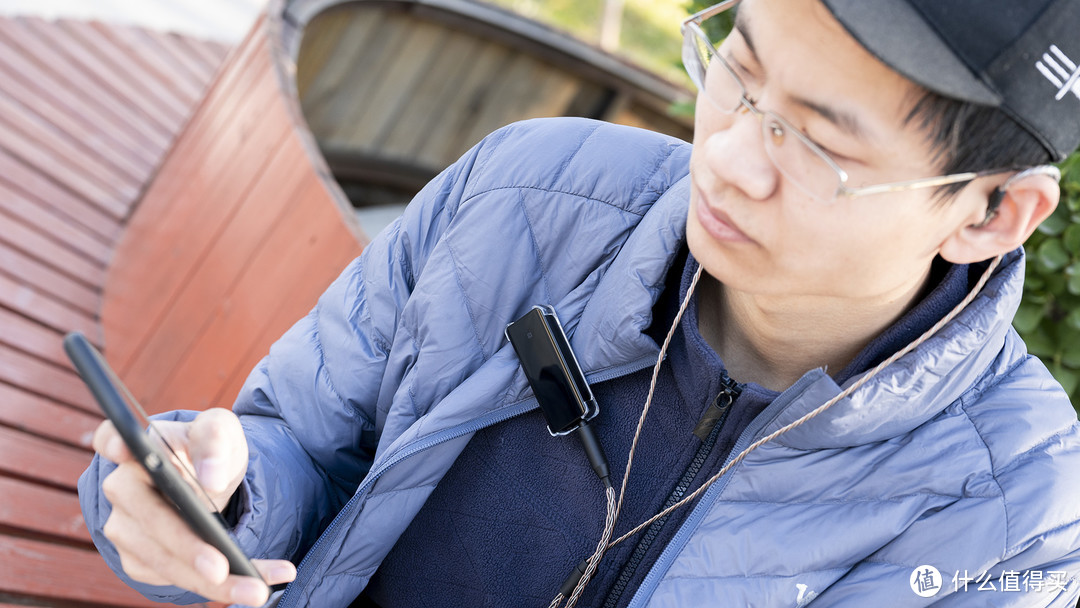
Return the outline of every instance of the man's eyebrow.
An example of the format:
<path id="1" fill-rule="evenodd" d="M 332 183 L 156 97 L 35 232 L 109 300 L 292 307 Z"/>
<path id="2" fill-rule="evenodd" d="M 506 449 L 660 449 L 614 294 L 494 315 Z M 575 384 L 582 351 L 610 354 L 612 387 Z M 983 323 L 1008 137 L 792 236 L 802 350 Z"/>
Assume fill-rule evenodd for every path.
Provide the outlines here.
<path id="1" fill-rule="evenodd" d="M 870 139 L 869 132 L 854 114 L 846 111 L 837 109 L 797 96 L 793 101 L 819 115 L 829 122 L 835 125 L 842 131 L 858 139 L 865 141 Z"/>
<path id="2" fill-rule="evenodd" d="M 734 28 L 740 33 L 753 57 L 757 60 L 757 52 L 751 35 L 748 21 L 749 21 L 746 11 L 737 11 L 735 15 Z"/>

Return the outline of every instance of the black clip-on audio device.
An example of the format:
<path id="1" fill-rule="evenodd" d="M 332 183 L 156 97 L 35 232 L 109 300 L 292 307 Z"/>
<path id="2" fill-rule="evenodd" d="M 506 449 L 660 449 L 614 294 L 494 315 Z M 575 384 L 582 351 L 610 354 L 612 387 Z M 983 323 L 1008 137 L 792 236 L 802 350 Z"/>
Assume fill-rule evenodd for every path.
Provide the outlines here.
<path id="1" fill-rule="evenodd" d="M 547 422 L 549 432 L 555 437 L 577 432 L 593 469 L 606 488 L 611 487 L 608 464 L 601 445 L 588 424 L 600 411 L 553 308 L 535 306 L 523 316 L 507 326 L 505 333 L 517 354 L 530 385 Z"/>

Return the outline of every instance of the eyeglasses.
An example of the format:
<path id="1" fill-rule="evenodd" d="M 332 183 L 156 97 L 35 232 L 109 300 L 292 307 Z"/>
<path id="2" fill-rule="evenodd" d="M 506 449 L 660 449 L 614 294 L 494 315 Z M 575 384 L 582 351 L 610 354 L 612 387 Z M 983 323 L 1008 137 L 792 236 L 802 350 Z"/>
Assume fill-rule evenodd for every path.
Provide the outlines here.
<path id="1" fill-rule="evenodd" d="M 727 0 L 689 17 L 681 24 L 684 41 L 682 53 L 683 62 L 692 81 L 718 112 L 729 115 L 742 111 L 751 113 L 760 120 L 766 154 L 785 178 L 809 196 L 823 203 L 831 203 L 841 196 L 850 198 L 866 195 L 948 185 L 970 181 L 982 176 L 1007 171 L 1003 169 L 983 172 L 969 172 L 859 187 L 846 186 L 850 176 L 812 140 L 776 113 L 759 109 L 749 96 L 747 89 L 732 67 L 725 61 L 701 27 L 705 20 L 737 5 L 740 0 Z"/>

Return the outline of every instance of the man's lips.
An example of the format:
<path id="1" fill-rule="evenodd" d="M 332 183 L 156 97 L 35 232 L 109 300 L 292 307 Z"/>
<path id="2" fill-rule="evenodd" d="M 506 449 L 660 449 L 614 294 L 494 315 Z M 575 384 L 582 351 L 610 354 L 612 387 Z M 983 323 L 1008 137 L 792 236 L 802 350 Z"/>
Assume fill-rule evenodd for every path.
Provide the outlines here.
<path id="1" fill-rule="evenodd" d="M 696 205 L 696 210 L 698 219 L 704 229 L 716 240 L 727 242 L 753 242 L 746 234 L 740 230 L 730 216 L 718 209 L 711 206 L 699 190 Z"/>

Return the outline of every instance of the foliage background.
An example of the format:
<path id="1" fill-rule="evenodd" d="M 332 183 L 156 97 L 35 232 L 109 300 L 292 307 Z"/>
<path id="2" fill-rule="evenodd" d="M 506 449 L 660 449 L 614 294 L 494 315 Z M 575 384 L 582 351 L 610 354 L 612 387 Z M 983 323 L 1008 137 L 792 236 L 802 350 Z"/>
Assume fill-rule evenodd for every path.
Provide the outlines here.
<path id="1" fill-rule="evenodd" d="M 1056 211 L 1027 242 L 1027 275 L 1022 302 L 1014 323 L 1031 353 L 1041 358 L 1070 395 L 1074 407 L 1080 409 L 1080 154 L 1074 154 L 1062 164 L 1062 200 Z M 625 0 L 620 54 L 674 81 L 690 86 L 681 66 L 679 24 L 690 14 L 713 4 L 710 0 L 694 0 L 689 3 L 676 0 Z M 597 41 L 604 0 L 490 0 L 495 3 L 565 30 L 589 42 Z"/>

